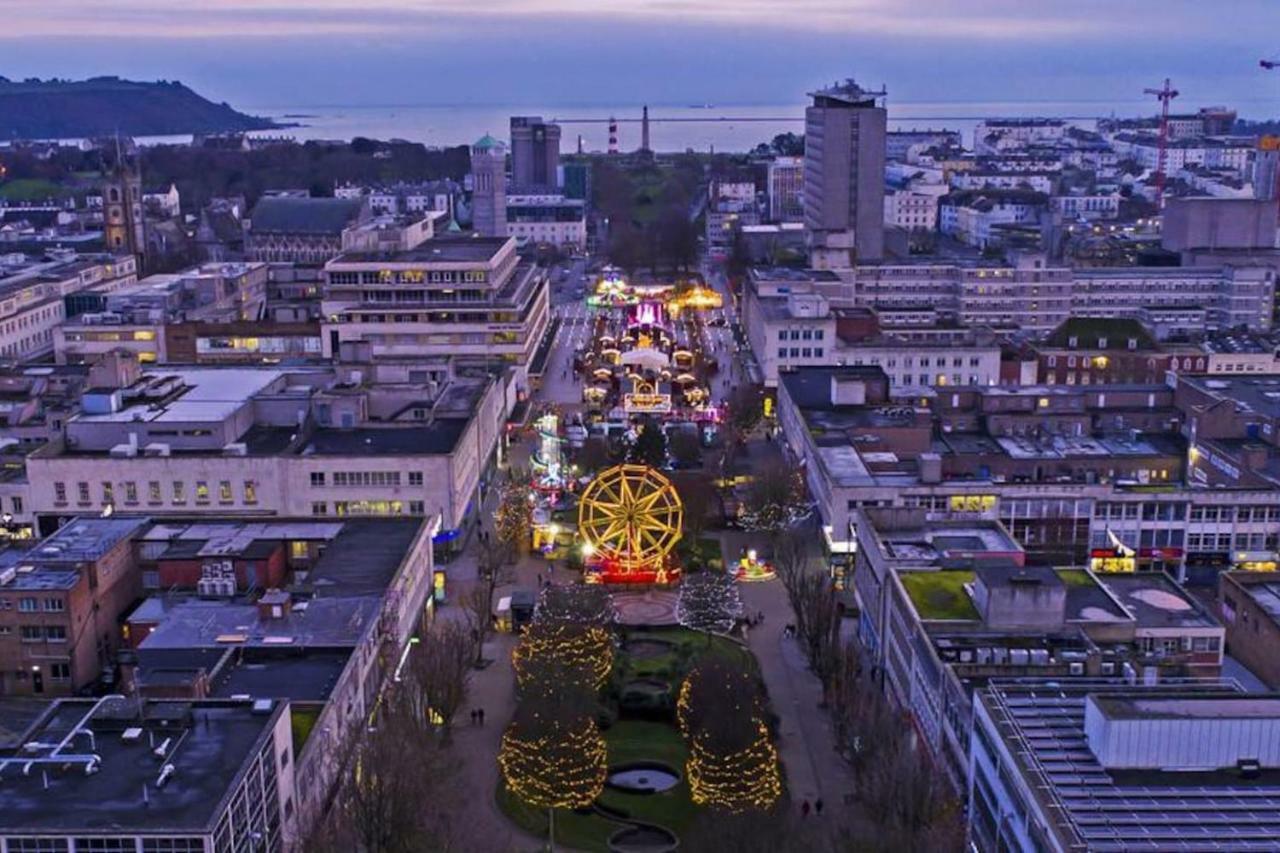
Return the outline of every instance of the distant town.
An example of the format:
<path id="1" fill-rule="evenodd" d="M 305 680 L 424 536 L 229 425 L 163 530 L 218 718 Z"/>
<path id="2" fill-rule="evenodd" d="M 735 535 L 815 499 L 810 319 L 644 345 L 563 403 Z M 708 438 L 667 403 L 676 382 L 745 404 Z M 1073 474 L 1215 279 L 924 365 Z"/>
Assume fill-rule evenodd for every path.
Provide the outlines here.
<path id="1" fill-rule="evenodd" d="M 0 853 L 407 853 L 411 851 L 956 851 L 1263 850 L 1280 835 L 1280 123 L 1242 121 L 1230 106 L 1188 103 L 1169 80 L 1152 82 L 1149 117 L 1097 119 L 990 117 L 970 129 L 889 130 L 886 92 L 846 80 L 813 87 L 797 128 L 742 151 L 655 151 L 647 106 L 626 149 L 612 120 L 603 151 L 543 115 L 512 115 L 504 133 L 455 147 L 368 138 L 301 141 L 221 105 L 244 126 L 161 143 L 103 131 L 80 141 L 13 138 L 0 153 Z"/>

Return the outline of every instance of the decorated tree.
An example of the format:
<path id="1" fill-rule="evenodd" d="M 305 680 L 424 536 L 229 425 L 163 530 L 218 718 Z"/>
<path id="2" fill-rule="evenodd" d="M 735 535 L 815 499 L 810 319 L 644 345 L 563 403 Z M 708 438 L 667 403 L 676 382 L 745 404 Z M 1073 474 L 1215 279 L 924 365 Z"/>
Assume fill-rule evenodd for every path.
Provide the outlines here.
<path id="1" fill-rule="evenodd" d="M 561 670 L 560 675 L 565 682 L 592 691 L 600 689 L 607 680 L 612 667 L 614 650 L 612 636 L 607 629 L 599 625 L 538 619 L 527 628 L 513 653 L 513 664 L 521 690 L 531 686 L 542 666 L 554 666 Z"/>
<path id="2" fill-rule="evenodd" d="M 803 474 L 778 460 L 758 467 L 747 487 L 738 515 L 739 525 L 745 530 L 765 532 L 775 534 L 791 527 L 808 517 L 812 512 L 813 505 L 809 499 Z"/>
<path id="3" fill-rule="evenodd" d="M 441 727 L 446 741 L 450 735 L 451 722 L 466 699 L 473 658 L 473 644 L 465 625 L 459 622 L 441 620 L 430 629 L 412 649 L 406 660 L 407 672 L 402 684 L 404 698 L 417 714 Z"/>
<path id="4" fill-rule="evenodd" d="M 505 784 L 512 794 L 529 805 L 547 809 L 552 822 L 555 808 L 577 809 L 590 805 L 602 791 L 607 775 L 607 747 L 592 714 L 594 704 L 589 693 L 554 676 L 555 667 L 538 665 L 541 677 L 521 688 L 521 697 L 515 716 L 503 736 L 498 761 Z"/>
<path id="5" fill-rule="evenodd" d="M 720 572 L 706 571 L 689 575 L 682 581 L 677 602 L 677 618 L 682 626 L 696 630 L 722 634 L 731 631 L 742 613 L 743 608 L 737 585 L 731 576 Z"/>
<path id="6" fill-rule="evenodd" d="M 583 625 L 609 626 L 616 620 L 612 599 L 607 590 L 598 584 L 579 583 L 551 585 L 544 588 L 539 598 L 537 614 L 538 621 L 568 623 Z"/>
<path id="7" fill-rule="evenodd" d="M 772 808 L 781 795 L 782 787 L 778 756 L 765 721 L 764 701 L 757 682 L 748 672 L 717 657 L 708 656 L 700 661 L 689 674 L 682 686 L 677 706 L 677 718 L 690 748 L 685 770 L 694 803 L 734 813 Z"/>
<path id="8" fill-rule="evenodd" d="M 502 546 L 507 562 L 514 560 L 516 556 L 529 547 L 532 535 L 532 505 L 529 499 L 528 477 L 512 468 L 501 488 L 498 505 L 494 512 L 494 527 L 498 543 Z"/>
<path id="9" fill-rule="evenodd" d="M 628 455 L 628 460 L 634 463 L 647 465 L 653 468 L 661 468 L 665 466 L 667 459 L 667 438 L 659 425 L 651 419 L 646 419 L 641 425 L 635 441 L 631 446 Z"/>

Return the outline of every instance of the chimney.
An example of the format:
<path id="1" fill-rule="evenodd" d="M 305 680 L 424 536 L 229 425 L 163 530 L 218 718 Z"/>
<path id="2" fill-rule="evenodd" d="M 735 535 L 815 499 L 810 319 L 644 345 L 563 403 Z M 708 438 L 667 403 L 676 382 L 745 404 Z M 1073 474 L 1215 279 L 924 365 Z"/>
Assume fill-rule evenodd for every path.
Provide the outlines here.
<path id="1" fill-rule="evenodd" d="M 266 591 L 259 599 L 257 604 L 259 619 L 263 621 L 279 620 L 287 617 L 291 612 L 291 596 L 287 591 L 273 588 Z"/>

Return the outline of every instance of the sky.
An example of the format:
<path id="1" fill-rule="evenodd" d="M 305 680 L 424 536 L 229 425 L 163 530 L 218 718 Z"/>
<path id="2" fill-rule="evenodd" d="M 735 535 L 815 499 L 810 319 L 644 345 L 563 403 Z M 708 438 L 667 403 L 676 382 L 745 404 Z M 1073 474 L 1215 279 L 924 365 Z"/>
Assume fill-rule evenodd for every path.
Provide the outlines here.
<path id="1" fill-rule="evenodd" d="M 210 98 L 244 108 L 259 106 L 517 104 L 792 104 L 817 85 L 853 75 L 863 84 L 887 86 L 891 103 L 1077 102 L 1141 106 L 1141 90 L 1171 76 L 1188 104 L 1225 103 L 1250 116 L 1280 116 L 1280 72 L 1261 72 L 1258 59 L 1280 55 L 1280 0 L 696 0 L 195 0 L 0 0 L 0 74 L 12 78 L 113 74 L 134 79 L 178 79 Z"/>

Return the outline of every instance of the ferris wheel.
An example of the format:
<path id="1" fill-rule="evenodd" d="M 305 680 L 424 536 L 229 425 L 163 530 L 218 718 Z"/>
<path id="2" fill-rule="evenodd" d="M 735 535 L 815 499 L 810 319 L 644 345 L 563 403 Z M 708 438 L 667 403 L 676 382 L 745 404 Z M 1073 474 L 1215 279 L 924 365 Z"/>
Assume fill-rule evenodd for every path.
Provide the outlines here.
<path id="1" fill-rule="evenodd" d="M 586 487 L 579 501 L 579 532 L 596 557 L 612 564 L 622 573 L 661 571 L 667 556 L 681 538 L 683 506 L 676 489 L 666 477 L 649 466 L 625 464 L 604 470 Z"/>

